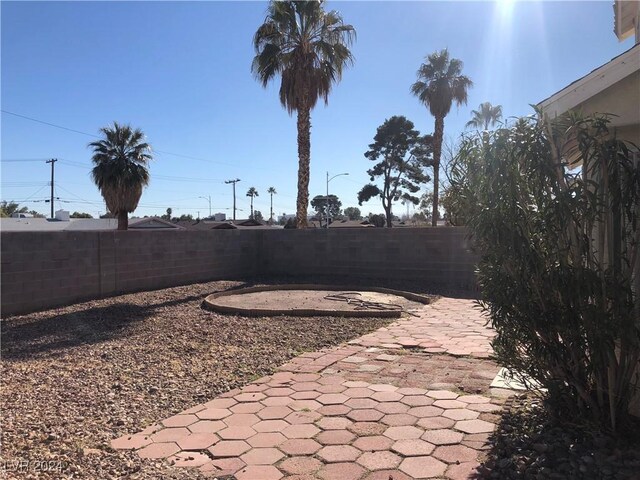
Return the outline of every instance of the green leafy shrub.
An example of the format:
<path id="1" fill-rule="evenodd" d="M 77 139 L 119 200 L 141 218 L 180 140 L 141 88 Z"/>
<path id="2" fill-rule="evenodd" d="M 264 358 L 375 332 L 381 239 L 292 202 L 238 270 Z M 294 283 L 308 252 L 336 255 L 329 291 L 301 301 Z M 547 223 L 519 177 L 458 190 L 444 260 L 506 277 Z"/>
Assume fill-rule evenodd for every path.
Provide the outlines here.
<path id="1" fill-rule="evenodd" d="M 478 265 L 478 277 L 483 296 L 481 303 L 497 332 L 493 346 L 499 361 L 523 381 L 528 377 L 547 389 L 549 402 L 562 415 L 591 420 L 615 430 L 624 422 L 637 380 L 640 352 L 640 228 L 640 173 L 632 152 L 633 146 L 615 138 L 606 116 L 583 118 L 574 117 L 550 124 L 534 117 L 517 120 L 512 127 L 464 139 L 457 160 L 465 167 L 452 176 L 452 184 L 461 197 L 468 215 L 465 219 L 481 259 Z M 580 168 L 568 169 L 567 161 L 582 163 Z"/>

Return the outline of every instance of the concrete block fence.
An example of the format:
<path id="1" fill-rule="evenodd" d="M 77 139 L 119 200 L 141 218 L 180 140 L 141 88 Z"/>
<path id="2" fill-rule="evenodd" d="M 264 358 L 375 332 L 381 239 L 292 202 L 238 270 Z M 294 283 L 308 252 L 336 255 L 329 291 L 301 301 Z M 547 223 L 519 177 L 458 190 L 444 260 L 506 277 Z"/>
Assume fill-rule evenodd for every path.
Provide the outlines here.
<path id="1" fill-rule="evenodd" d="M 438 228 L 299 230 L 230 230 L 196 231 L 4 232 L 0 234 L 1 250 L 1 272 L 0 287 L 2 315 L 24 313 L 124 293 L 163 288 L 219 279 L 249 278 L 256 275 L 308 275 L 344 276 L 367 279 L 418 280 L 461 290 L 475 287 L 474 268 L 476 258 L 469 250 L 466 230 L 462 227 Z"/>

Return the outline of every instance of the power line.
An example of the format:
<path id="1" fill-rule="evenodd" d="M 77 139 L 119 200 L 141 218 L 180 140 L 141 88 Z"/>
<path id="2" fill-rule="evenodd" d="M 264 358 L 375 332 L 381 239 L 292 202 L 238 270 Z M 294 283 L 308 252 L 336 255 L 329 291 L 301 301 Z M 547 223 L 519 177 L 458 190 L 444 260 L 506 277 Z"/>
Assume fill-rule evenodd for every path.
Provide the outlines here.
<path id="1" fill-rule="evenodd" d="M 0 112 L 24 119 L 56 128 L 87 136 L 95 138 L 101 138 L 100 136 L 96 135 L 59 125 L 41 120 L 35 118 L 1 109 Z M 154 152 L 198 161 L 229 166 L 235 166 L 235 165 L 227 163 L 178 153 L 166 151 L 158 149 L 153 149 Z"/>

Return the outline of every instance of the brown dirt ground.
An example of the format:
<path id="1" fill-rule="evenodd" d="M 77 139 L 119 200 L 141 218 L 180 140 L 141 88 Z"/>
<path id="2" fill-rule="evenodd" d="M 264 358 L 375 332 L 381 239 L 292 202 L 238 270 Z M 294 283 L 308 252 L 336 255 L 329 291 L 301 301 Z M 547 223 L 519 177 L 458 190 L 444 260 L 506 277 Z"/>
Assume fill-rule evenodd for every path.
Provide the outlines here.
<path id="1" fill-rule="evenodd" d="M 311 351 L 350 340 L 389 323 L 383 319 L 269 317 L 249 318 L 216 314 L 201 308 L 202 298 L 214 292 L 241 286 L 242 282 L 220 281 L 112 297 L 2 320 L 1 408 L 2 450 L 0 466 L 7 478 L 71 478 L 114 479 L 200 478 L 200 473 L 190 469 L 173 469 L 159 462 L 140 460 L 135 453 L 111 450 L 110 440 L 130 432 L 136 432 L 153 423 L 273 371 L 278 366 L 304 351 Z M 42 461 L 52 461 L 53 471 L 41 472 Z M 12 471 L 21 460 L 24 471 Z M 61 472 L 56 462 L 62 462 Z"/>

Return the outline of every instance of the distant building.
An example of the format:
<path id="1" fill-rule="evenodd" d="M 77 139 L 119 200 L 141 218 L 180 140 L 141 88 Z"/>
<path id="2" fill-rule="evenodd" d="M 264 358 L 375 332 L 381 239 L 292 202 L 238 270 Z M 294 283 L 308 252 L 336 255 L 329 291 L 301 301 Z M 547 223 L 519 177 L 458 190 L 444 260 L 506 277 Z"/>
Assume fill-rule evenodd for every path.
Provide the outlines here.
<path id="1" fill-rule="evenodd" d="M 217 222 L 222 222 L 226 221 L 226 214 L 224 213 L 215 213 L 213 216 L 213 220 Z"/>

